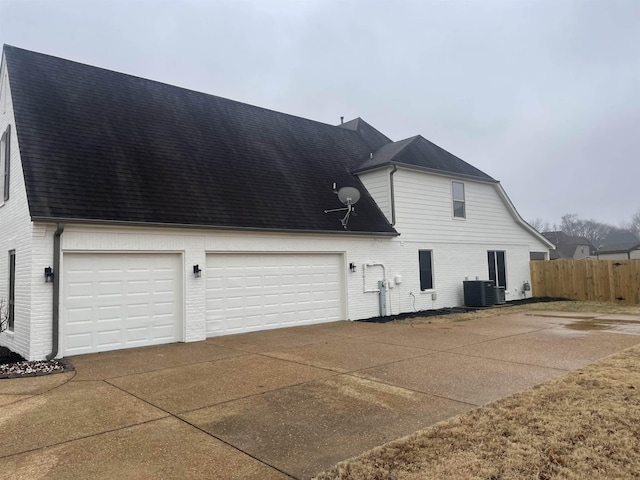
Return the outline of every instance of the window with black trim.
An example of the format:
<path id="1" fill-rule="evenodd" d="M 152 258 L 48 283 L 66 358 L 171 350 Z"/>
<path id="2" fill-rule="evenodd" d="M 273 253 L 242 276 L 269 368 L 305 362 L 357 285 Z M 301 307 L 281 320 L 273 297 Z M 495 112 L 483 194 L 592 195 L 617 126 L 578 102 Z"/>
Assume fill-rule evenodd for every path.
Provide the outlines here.
<path id="1" fill-rule="evenodd" d="M 14 329 L 14 318 L 15 296 L 15 277 L 16 263 L 15 250 L 11 250 L 9 253 L 9 280 L 8 284 L 9 288 L 8 295 L 8 301 L 6 314 L 7 316 L 7 326 L 8 330 L 13 331 Z"/>
<path id="2" fill-rule="evenodd" d="M 11 130 L 9 125 L 0 139 L 0 169 L 3 173 L 3 179 L 2 186 L 3 194 L 1 198 L 6 202 L 9 198 L 10 176 L 10 136 Z"/>
<path id="3" fill-rule="evenodd" d="M 420 287 L 421 291 L 432 289 L 434 288 L 433 273 L 432 250 L 419 250 L 419 263 L 420 283 Z"/>
<path id="4" fill-rule="evenodd" d="M 454 218 L 466 218 L 465 192 L 464 183 L 453 181 L 452 184 L 453 213 Z"/>
<path id="5" fill-rule="evenodd" d="M 506 288 L 506 264 L 505 260 L 506 256 L 504 251 L 488 251 L 488 261 L 489 279 L 494 281 L 494 286 L 501 286 Z"/>

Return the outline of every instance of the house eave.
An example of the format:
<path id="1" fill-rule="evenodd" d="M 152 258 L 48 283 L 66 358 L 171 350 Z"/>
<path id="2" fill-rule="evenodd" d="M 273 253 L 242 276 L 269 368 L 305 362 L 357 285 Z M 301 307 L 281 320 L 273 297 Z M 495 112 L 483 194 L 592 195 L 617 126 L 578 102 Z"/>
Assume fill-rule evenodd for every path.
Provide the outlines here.
<path id="1" fill-rule="evenodd" d="M 86 219 L 59 217 L 55 217 L 33 216 L 31 220 L 35 223 L 61 223 L 79 225 L 91 225 L 112 226 L 135 227 L 186 229 L 214 230 L 219 231 L 234 231 L 249 232 L 309 234 L 336 235 L 387 237 L 393 238 L 401 235 L 397 232 L 354 231 L 346 230 L 342 231 L 326 230 L 297 229 L 266 228 L 217 225 L 179 224 L 173 223 L 151 222 L 123 221 L 94 219 Z"/>
<path id="2" fill-rule="evenodd" d="M 463 174 L 430 168 L 395 162 L 387 162 L 383 164 L 359 169 L 352 172 L 354 174 L 358 174 L 388 168 L 395 166 L 399 169 L 404 169 L 428 173 L 444 177 L 467 180 L 490 184 L 496 184 L 500 182 L 494 179 L 477 177 L 477 176 Z"/>
<path id="3" fill-rule="evenodd" d="M 550 250 L 555 250 L 556 246 L 539 232 L 536 230 L 523 219 L 518 212 L 505 191 L 499 182 L 495 182 L 494 186 L 499 196 L 502 200 L 514 220 L 518 223 L 526 230 L 544 244 L 546 244 Z"/>

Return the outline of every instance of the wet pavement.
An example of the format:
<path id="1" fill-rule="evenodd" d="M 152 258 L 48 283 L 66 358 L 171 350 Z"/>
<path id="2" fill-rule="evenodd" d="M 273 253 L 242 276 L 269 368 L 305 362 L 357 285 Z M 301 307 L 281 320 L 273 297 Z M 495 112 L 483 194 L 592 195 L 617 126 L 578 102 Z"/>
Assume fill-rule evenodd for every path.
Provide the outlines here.
<path id="1" fill-rule="evenodd" d="M 634 345 L 640 344 L 640 316 L 538 312 L 438 324 L 342 322 L 214 338 L 202 342 L 184 343 L 71 357 L 76 372 L 42 377 L 0 380 L 0 478 L 20 479 L 57 478 L 237 478 L 242 479 L 309 478 L 337 462 L 456 415 L 536 385 Z"/>

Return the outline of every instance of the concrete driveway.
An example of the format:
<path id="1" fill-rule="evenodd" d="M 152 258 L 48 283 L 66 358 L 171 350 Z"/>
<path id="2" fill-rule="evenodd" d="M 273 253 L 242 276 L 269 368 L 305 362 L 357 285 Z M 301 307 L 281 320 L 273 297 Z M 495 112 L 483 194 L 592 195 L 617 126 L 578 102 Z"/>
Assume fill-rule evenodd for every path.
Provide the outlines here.
<path id="1" fill-rule="evenodd" d="M 337 462 L 476 407 L 526 389 L 640 342 L 640 317 L 538 312 L 440 324 L 378 324 L 343 322 L 214 338 L 203 342 L 171 345 L 72 357 L 77 372 L 32 378 L 0 380 L 0 478 L 22 479 L 55 478 L 158 478 L 249 479 L 308 478 Z"/>

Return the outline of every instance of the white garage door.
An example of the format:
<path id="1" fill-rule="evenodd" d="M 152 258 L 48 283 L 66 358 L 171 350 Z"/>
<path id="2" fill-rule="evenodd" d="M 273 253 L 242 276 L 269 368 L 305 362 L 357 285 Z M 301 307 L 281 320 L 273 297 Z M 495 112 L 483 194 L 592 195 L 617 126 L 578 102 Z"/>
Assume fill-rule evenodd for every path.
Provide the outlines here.
<path id="1" fill-rule="evenodd" d="M 291 326 L 344 320 L 342 295 L 343 289 L 342 256 L 334 254 L 209 254 L 207 258 L 206 279 L 206 295 L 207 335 L 212 336 Z"/>
<path id="2" fill-rule="evenodd" d="M 62 349 L 64 355 L 71 355 L 175 342 L 181 340 L 181 283 L 181 257 L 176 254 L 156 254 L 74 253 L 64 255 L 62 318 Z"/>

